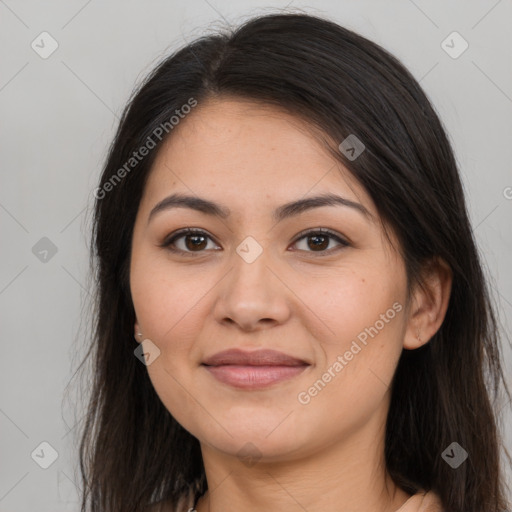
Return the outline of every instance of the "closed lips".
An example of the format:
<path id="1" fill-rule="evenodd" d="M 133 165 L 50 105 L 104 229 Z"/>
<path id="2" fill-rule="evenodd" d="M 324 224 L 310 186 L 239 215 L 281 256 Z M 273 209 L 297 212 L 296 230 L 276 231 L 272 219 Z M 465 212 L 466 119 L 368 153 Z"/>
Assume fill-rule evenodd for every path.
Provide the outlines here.
<path id="1" fill-rule="evenodd" d="M 216 354 L 206 359 L 202 365 L 215 379 L 225 385 L 247 391 L 254 391 L 269 388 L 294 378 L 306 370 L 311 365 L 304 360 L 274 350 L 264 349 L 249 352 L 238 349 L 230 349 Z"/>
<path id="2" fill-rule="evenodd" d="M 218 353 L 204 360 L 202 364 L 208 366 L 221 366 L 228 365 L 251 366 L 305 366 L 310 364 L 304 360 L 288 355 L 284 353 L 272 350 L 260 350 L 249 352 L 238 349 L 230 349 Z"/>

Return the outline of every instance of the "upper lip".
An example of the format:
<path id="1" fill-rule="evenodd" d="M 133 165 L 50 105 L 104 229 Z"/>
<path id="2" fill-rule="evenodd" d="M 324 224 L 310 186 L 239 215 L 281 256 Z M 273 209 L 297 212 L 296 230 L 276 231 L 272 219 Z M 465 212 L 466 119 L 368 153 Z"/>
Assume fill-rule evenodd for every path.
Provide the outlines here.
<path id="1" fill-rule="evenodd" d="M 202 364 L 209 366 L 232 365 L 261 366 L 300 366 L 310 364 L 304 360 L 294 357 L 278 351 L 266 349 L 262 349 L 250 352 L 239 349 L 231 349 L 219 352 L 204 360 Z"/>

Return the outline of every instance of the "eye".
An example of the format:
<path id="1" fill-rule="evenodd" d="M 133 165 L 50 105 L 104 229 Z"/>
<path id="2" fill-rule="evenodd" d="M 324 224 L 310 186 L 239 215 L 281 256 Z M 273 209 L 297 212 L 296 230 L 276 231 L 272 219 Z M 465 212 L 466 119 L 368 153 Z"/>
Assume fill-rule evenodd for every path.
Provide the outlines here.
<path id="1" fill-rule="evenodd" d="M 204 231 L 187 228 L 174 233 L 169 239 L 168 237 L 160 247 L 164 247 L 173 252 L 189 253 L 196 252 L 200 252 L 204 249 L 206 249 L 208 244 L 207 241 L 208 239 L 212 240 L 210 236 Z M 176 243 L 179 241 L 184 243 Z"/>
<path id="2" fill-rule="evenodd" d="M 300 233 L 294 244 L 295 245 L 304 238 L 305 242 L 304 244 L 305 248 L 299 249 L 309 252 L 331 253 L 350 245 L 349 243 L 337 234 L 329 230 L 321 228 Z M 329 247 L 331 239 L 340 244 L 336 247 L 325 250 Z M 308 251 L 308 248 L 312 249 L 312 251 Z"/>
<path id="3" fill-rule="evenodd" d="M 304 231 L 300 233 L 293 244 L 296 245 L 305 238 L 305 248 L 299 248 L 299 250 L 307 252 L 325 253 L 329 254 L 350 245 L 347 241 L 342 238 L 336 233 L 326 229 L 320 228 L 314 230 Z M 161 246 L 173 252 L 178 252 L 184 254 L 190 254 L 196 252 L 201 252 L 208 248 L 208 239 L 213 240 L 207 233 L 201 230 L 187 228 L 178 231 L 174 233 L 163 242 Z M 338 247 L 329 248 L 330 242 L 333 240 L 338 243 Z"/>

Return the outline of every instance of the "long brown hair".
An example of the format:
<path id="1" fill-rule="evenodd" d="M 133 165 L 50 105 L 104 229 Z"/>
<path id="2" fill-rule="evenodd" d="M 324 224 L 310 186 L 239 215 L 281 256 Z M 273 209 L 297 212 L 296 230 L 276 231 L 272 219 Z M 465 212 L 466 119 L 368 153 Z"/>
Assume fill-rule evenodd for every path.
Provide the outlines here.
<path id="1" fill-rule="evenodd" d="M 391 403 L 386 426 L 385 453 L 387 468 L 395 482 L 411 495 L 420 489 L 437 491 L 448 512 L 503 512 L 508 508 L 500 452 L 507 452 L 499 434 L 498 398 L 501 387 L 511 396 L 503 375 L 496 311 L 469 222 L 462 186 L 453 152 L 438 116 L 416 80 L 397 59 L 375 43 L 328 20 L 305 14 L 284 13 L 255 17 L 235 29 L 201 37 L 164 59 L 149 75 L 127 104 L 96 190 L 92 236 L 91 269 L 95 285 L 93 330 L 86 358 L 92 365 L 87 412 L 81 432 L 80 467 L 82 478 L 82 512 L 137 512 L 160 500 L 175 502 L 189 490 L 200 496 L 207 488 L 199 441 L 177 423 L 158 398 L 145 367 L 134 355 L 134 310 L 129 287 L 129 269 L 132 232 L 143 189 L 161 142 L 154 132 L 167 123 L 166 137 L 173 137 L 169 119 L 192 98 L 200 104 L 215 95 L 247 98 L 278 106 L 307 121 L 325 135 L 325 146 L 354 176 L 372 197 L 380 215 L 397 235 L 411 285 L 420 281 L 422 263 L 439 256 L 450 266 L 453 274 L 452 292 L 445 320 L 430 342 L 417 350 L 403 350 L 393 379 Z M 367 149 L 352 161 L 328 141 L 341 141 L 355 133 Z M 468 453 L 467 461 L 453 469 L 441 455 L 455 441 Z M 137 150 L 146 144 L 151 137 L 156 147 L 134 165 L 126 166 Z"/>

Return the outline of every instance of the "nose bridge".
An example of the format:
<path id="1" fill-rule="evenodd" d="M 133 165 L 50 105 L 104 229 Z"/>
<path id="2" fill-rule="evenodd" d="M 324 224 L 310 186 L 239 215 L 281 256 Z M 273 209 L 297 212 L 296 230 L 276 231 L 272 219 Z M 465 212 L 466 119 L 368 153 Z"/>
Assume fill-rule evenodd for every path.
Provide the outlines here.
<path id="1" fill-rule="evenodd" d="M 232 258 L 232 271 L 226 276 L 218 300 L 216 308 L 216 316 L 219 321 L 231 320 L 244 328 L 255 328 L 260 320 L 273 320 L 279 322 L 284 321 L 288 315 L 288 309 L 285 289 L 270 269 L 276 266 L 271 262 L 271 251 L 252 237 L 246 237 L 236 248 Z"/>
<path id="2" fill-rule="evenodd" d="M 269 249 L 263 247 L 264 241 L 258 242 L 253 236 L 248 236 L 236 247 L 235 252 L 232 257 L 233 271 L 229 281 L 229 287 L 232 294 L 236 294 L 241 298 L 251 301 L 264 299 L 269 292 L 269 288 L 273 288 L 273 283 L 270 282 L 271 274 L 267 267 L 272 264 L 269 260 Z"/>

